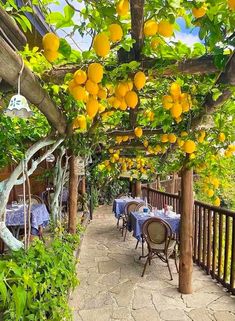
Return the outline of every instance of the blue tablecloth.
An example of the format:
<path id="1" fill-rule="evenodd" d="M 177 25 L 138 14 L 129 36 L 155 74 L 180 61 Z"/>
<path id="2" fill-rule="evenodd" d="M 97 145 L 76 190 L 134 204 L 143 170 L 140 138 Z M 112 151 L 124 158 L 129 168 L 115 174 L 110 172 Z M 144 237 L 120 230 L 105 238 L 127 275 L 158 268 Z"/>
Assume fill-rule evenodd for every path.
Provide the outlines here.
<path id="1" fill-rule="evenodd" d="M 135 198 L 130 198 L 126 197 L 128 198 L 116 199 L 114 199 L 113 206 L 113 212 L 115 215 L 115 216 L 117 219 L 121 217 L 120 216 L 124 214 L 124 210 L 125 206 L 128 202 L 135 201 L 141 201 L 141 199 L 139 198 L 133 199 Z"/>
<path id="2" fill-rule="evenodd" d="M 140 241 L 142 232 L 142 227 L 144 222 L 152 216 L 142 216 L 142 213 L 136 212 L 132 212 L 130 216 L 129 228 L 128 228 L 130 232 L 133 231 L 133 236 Z M 158 217 L 164 220 L 171 226 L 173 234 L 174 233 L 179 234 L 180 220 L 180 218 L 178 217 L 172 218 L 165 215 L 159 212 L 157 212 L 156 214 L 155 212 L 155 217 Z"/>
<path id="3" fill-rule="evenodd" d="M 32 232 L 35 232 L 39 230 L 39 226 L 45 227 L 49 222 L 49 214 L 45 204 L 33 204 L 31 208 L 31 222 Z M 22 206 L 20 207 L 15 207 L 17 208 L 12 207 L 8 207 L 7 209 L 6 218 L 6 226 L 24 226 L 24 207 Z M 36 231 L 33 230 L 35 229 Z"/>

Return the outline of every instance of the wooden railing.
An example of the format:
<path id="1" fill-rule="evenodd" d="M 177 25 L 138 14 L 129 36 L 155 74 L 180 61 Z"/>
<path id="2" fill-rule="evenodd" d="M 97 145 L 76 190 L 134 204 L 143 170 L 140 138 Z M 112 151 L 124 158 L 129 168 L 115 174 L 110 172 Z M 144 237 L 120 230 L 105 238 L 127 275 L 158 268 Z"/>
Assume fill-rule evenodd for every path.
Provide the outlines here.
<path id="1" fill-rule="evenodd" d="M 193 261 L 210 275 L 235 295 L 235 212 L 223 208 L 212 206 L 203 202 L 195 201 L 194 204 L 194 212 L 193 255 Z M 146 187 L 142 187 L 142 193 L 143 197 L 147 197 L 149 203 L 155 207 L 159 208 L 163 208 L 164 204 L 172 205 L 175 212 L 180 213 L 180 196 L 172 194 L 161 192 L 151 188 Z"/>

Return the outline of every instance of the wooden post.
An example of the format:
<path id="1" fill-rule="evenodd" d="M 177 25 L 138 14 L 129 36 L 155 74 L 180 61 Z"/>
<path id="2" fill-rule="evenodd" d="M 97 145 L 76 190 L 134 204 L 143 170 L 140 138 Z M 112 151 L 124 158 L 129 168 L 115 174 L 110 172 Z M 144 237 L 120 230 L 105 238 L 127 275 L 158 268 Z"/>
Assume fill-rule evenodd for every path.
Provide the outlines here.
<path id="1" fill-rule="evenodd" d="M 179 276 L 179 291 L 184 294 L 192 294 L 192 281 L 193 259 L 193 169 L 188 169 L 185 165 L 182 170 L 181 187 L 181 214 L 180 237 L 180 253 Z"/>
<path id="2" fill-rule="evenodd" d="M 160 179 L 160 175 L 158 173 L 157 178 L 157 182 L 156 186 L 157 184 L 156 188 L 159 192 L 161 187 Z"/>
<path id="3" fill-rule="evenodd" d="M 141 197 L 142 193 L 141 188 L 141 181 L 136 180 L 135 189 L 135 196 L 137 197 Z"/>
<path id="4" fill-rule="evenodd" d="M 77 221 L 77 210 L 78 190 L 78 160 L 76 156 L 72 155 L 70 159 L 70 167 L 69 188 L 69 216 L 68 229 L 69 233 L 74 234 L 76 233 Z"/>

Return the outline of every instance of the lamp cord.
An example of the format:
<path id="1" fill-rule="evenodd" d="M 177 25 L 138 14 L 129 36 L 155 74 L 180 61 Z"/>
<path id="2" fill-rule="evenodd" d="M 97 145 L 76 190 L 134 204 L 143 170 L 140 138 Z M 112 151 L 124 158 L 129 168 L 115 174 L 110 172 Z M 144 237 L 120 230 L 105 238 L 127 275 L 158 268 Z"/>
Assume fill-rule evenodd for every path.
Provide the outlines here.
<path id="1" fill-rule="evenodd" d="M 22 61 L 22 66 L 18 74 L 18 94 L 20 94 L 20 81 L 21 77 L 24 67 L 24 61 L 22 56 L 20 56 Z M 17 50 L 17 49 L 10 39 L 8 37 L 2 28 L 0 26 L 0 30 L 4 37 L 10 45 L 16 52 Z"/>

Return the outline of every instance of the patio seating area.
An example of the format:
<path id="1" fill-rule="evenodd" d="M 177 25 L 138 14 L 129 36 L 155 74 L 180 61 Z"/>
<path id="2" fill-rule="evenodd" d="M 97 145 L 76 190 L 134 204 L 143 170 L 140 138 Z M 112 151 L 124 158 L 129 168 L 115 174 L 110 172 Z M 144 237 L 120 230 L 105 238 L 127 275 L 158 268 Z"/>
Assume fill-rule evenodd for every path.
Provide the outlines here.
<path id="1" fill-rule="evenodd" d="M 222 286 L 218 284 L 196 266 L 194 266 L 193 277 L 193 294 L 183 295 L 177 291 L 178 277 L 173 258 L 169 260 L 174 280 L 169 280 L 169 274 L 165 264 L 158 259 L 153 261 L 147 268 L 143 279 L 141 275 L 145 260 L 138 260 L 142 248 L 135 249 L 136 241 L 129 232 L 125 242 L 116 226 L 116 222 L 110 206 L 100 206 L 95 210 L 93 220 L 87 228 L 80 252 L 80 262 L 76 271 L 81 283 L 70 296 L 70 305 L 73 310 L 74 321 L 116 321 L 120 320 L 131 321 L 229 321 L 235 321 L 235 297 L 228 294 Z"/>

